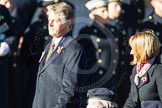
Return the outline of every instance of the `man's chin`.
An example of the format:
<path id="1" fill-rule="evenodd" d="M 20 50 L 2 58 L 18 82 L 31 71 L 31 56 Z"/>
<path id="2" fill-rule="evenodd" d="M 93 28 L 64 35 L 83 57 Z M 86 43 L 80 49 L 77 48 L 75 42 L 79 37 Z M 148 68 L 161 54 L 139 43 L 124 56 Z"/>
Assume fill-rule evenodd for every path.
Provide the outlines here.
<path id="1" fill-rule="evenodd" d="M 60 35 L 53 35 L 54 38 L 60 38 L 62 36 Z"/>

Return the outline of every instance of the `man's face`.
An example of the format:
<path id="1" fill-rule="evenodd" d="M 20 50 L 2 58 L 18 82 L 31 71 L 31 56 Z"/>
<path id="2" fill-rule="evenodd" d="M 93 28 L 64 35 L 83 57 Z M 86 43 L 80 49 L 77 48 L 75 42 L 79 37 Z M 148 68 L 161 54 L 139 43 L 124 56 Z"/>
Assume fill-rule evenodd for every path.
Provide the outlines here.
<path id="1" fill-rule="evenodd" d="M 10 10 L 10 9 L 12 5 L 11 0 L 0 0 L 0 4 L 5 6 L 6 8 Z"/>
<path id="2" fill-rule="evenodd" d="M 120 16 L 121 10 L 121 4 L 118 2 L 111 2 L 109 3 L 108 4 L 108 17 L 113 20 L 116 19 Z"/>
<path id="3" fill-rule="evenodd" d="M 162 14 L 162 0 L 151 0 L 151 4 L 152 6 L 155 10 L 156 11 L 161 14 Z"/>
<path id="4" fill-rule="evenodd" d="M 62 22 L 64 21 L 60 18 L 62 17 L 52 11 L 48 11 L 48 27 L 49 33 L 52 37 L 56 37 L 57 38 L 63 36 L 61 35 L 65 35 L 62 33 L 66 33 L 69 29 L 69 24 L 66 22 Z"/>
<path id="5" fill-rule="evenodd" d="M 107 20 L 108 16 L 107 8 L 106 7 L 103 7 L 99 8 L 94 10 L 94 12 L 95 10 L 94 15 L 96 15 L 103 19 L 103 20 Z"/>

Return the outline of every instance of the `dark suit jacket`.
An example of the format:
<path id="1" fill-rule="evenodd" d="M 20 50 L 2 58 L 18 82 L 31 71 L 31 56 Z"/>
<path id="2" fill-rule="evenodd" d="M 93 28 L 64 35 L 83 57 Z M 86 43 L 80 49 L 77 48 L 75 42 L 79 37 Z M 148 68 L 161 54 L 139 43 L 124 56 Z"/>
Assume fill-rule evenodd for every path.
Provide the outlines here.
<path id="1" fill-rule="evenodd" d="M 162 65 L 157 63 L 156 61 L 151 67 L 147 73 L 143 75 L 144 76 L 140 78 L 139 86 L 136 86 L 134 82 L 134 78 L 136 73 L 136 65 L 133 69 L 132 74 L 130 78 L 131 82 L 131 90 L 128 98 L 124 106 L 124 108 L 137 108 L 137 106 L 140 107 L 140 104 L 146 101 L 154 100 L 158 100 L 162 101 Z"/>
<path id="2" fill-rule="evenodd" d="M 78 92 L 73 90 L 78 87 L 75 86 L 79 86 L 79 81 L 81 81 L 79 78 L 79 66 L 81 59 L 82 54 L 82 50 L 80 46 L 73 40 L 71 36 L 66 36 L 65 40 L 59 45 L 64 47 L 61 53 L 59 55 L 57 52 L 57 47 L 56 49 L 46 63 L 44 63 L 44 60 L 47 54 L 46 53 L 48 51 L 50 43 L 47 46 L 45 50 L 45 55 L 40 63 L 39 69 L 37 77 L 36 88 L 35 96 L 33 104 L 33 108 L 79 108 L 73 105 L 75 104 L 79 104 L 79 100 L 76 100 L 76 92 Z"/>

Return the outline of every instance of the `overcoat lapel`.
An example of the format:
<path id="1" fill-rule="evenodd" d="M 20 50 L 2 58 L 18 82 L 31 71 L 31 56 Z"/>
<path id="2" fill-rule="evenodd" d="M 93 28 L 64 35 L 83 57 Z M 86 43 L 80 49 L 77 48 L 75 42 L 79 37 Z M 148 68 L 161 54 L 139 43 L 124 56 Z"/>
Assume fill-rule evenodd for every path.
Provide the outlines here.
<path id="1" fill-rule="evenodd" d="M 64 39 L 64 43 L 63 41 L 57 48 L 56 46 L 56 49 L 48 60 L 44 65 L 42 68 L 41 70 L 40 68 L 40 73 L 44 72 L 42 71 L 44 70 L 57 58 L 61 55 L 63 54 L 61 53 L 59 54 L 58 55 L 57 50 L 59 46 L 63 46 L 63 50 L 62 48 L 63 52 L 68 46 L 72 40 L 73 40 L 71 36 L 67 36 L 65 40 Z"/>
<path id="2" fill-rule="evenodd" d="M 41 57 L 39 61 L 40 62 L 39 67 L 39 71 L 38 71 L 39 73 L 42 68 L 43 68 L 47 54 L 48 54 L 48 51 L 50 47 L 50 45 L 52 41 L 50 43 L 49 41 L 49 45 L 48 43 L 45 49 L 42 53 Z M 44 54 L 43 55 L 43 53 L 44 53 Z"/>
<path id="3" fill-rule="evenodd" d="M 137 64 L 133 69 L 133 73 L 132 77 L 133 75 L 132 80 L 133 84 L 132 82 L 132 88 L 130 88 L 134 90 L 132 91 L 136 91 L 133 93 L 136 93 L 135 96 L 136 97 L 135 100 L 138 100 L 138 92 L 136 84 L 134 82 L 134 76 L 135 76 L 137 71 L 136 68 Z"/>
<path id="4" fill-rule="evenodd" d="M 143 75 L 140 79 L 140 83 L 138 87 L 139 88 L 143 86 L 149 82 L 150 78 L 152 75 L 154 71 L 154 70 L 157 65 L 156 64 L 152 66 L 151 67 L 147 73 Z"/>
<path id="5" fill-rule="evenodd" d="M 149 82 L 149 77 L 148 72 L 144 74 L 139 80 L 139 84 L 138 88 L 142 87 L 143 86 Z"/>

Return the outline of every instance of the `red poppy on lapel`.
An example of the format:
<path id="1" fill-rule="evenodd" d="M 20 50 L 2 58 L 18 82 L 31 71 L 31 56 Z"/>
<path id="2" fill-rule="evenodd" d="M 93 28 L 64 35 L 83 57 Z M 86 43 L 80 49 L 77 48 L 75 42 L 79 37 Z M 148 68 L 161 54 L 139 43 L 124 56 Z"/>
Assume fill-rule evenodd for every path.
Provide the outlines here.
<path id="1" fill-rule="evenodd" d="M 63 47 L 62 45 L 61 47 L 59 46 L 57 50 L 58 55 L 59 54 L 62 53 Z"/>
<path id="2" fill-rule="evenodd" d="M 141 78 L 141 81 L 144 83 L 148 81 L 146 80 L 148 80 L 146 76 L 145 76 Z"/>

